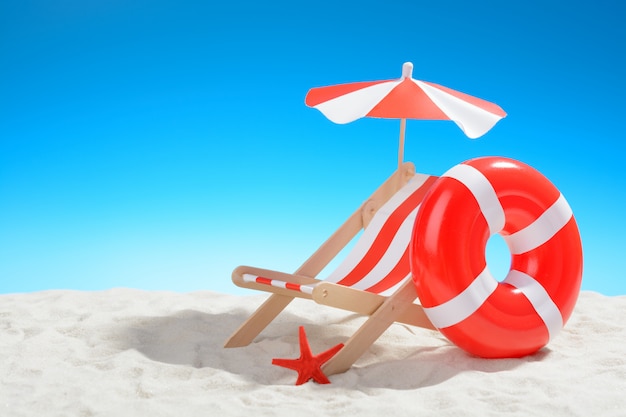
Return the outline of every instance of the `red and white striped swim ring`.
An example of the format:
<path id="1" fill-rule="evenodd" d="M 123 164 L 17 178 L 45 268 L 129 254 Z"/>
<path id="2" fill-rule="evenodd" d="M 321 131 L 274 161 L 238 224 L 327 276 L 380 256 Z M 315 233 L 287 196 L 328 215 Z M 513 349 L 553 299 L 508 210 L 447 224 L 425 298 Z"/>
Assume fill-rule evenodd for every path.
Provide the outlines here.
<path id="1" fill-rule="evenodd" d="M 411 269 L 419 298 L 429 319 L 453 343 L 472 354 L 487 358 L 520 357 L 535 352 L 547 344 L 562 328 L 571 315 L 580 291 L 582 276 L 582 247 L 579 231 L 570 207 L 556 187 L 538 171 L 523 163 L 502 157 L 483 157 L 464 162 L 447 171 L 430 189 L 419 209 L 413 231 L 410 253 Z M 497 232 L 504 238 L 512 255 L 510 272 L 502 282 L 498 282 L 491 274 L 486 264 L 485 252 L 488 239 Z"/>

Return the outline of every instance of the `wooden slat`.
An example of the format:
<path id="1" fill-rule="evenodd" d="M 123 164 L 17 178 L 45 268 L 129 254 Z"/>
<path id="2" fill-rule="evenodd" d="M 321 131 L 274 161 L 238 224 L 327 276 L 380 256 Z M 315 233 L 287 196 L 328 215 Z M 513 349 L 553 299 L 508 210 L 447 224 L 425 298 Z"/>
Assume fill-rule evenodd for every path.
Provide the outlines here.
<path id="1" fill-rule="evenodd" d="M 321 281 L 313 290 L 312 296 L 314 301 L 321 304 L 342 309 L 364 315 L 372 315 L 385 301 L 388 297 L 377 294 L 371 293 L 332 283 Z M 421 305 L 412 303 L 405 311 L 396 318 L 396 321 L 406 324 L 433 330 L 436 329 L 426 315 Z"/>

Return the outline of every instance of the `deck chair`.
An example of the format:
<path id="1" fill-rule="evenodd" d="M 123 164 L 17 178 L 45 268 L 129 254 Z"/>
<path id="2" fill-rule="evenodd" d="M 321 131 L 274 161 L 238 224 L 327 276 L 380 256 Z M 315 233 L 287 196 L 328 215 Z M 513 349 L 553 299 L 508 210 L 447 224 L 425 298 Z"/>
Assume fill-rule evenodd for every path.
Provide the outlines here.
<path id="1" fill-rule="evenodd" d="M 237 267 L 232 274 L 233 282 L 240 287 L 271 292 L 271 296 L 243 323 L 225 343 L 225 347 L 238 347 L 247 345 L 296 297 L 310 299 L 320 304 L 339 308 L 364 315 L 370 316 L 348 340 L 340 351 L 323 366 L 324 374 L 329 375 L 344 372 L 366 351 L 391 324 L 398 322 L 430 329 L 435 329 L 420 305 L 415 303 L 417 296 L 410 274 L 409 253 L 409 244 L 414 221 L 419 204 L 436 177 L 417 173 L 412 163 L 403 163 L 362 205 L 294 274 L 244 266 Z M 320 280 L 315 278 L 362 229 L 363 231 L 346 257 L 326 279 Z"/>

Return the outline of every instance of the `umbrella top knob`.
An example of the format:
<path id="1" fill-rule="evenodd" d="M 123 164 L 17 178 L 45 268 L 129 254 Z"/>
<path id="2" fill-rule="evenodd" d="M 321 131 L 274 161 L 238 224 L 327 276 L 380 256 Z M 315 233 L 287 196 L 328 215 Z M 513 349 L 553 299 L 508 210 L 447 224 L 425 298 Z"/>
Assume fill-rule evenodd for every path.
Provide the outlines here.
<path id="1" fill-rule="evenodd" d="M 402 67 L 402 78 L 412 78 L 413 64 L 410 62 L 405 62 Z"/>

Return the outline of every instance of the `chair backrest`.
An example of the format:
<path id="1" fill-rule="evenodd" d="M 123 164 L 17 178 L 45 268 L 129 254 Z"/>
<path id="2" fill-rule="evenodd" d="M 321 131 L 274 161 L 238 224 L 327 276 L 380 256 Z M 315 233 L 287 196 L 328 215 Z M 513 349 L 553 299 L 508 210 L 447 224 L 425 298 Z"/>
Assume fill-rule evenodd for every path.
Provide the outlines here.
<path id="1" fill-rule="evenodd" d="M 437 177 L 417 173 L 378 210 L 367 227 L 363 231 L 347 256 L 339 265 L 325 280 L 358 289 L 379 294 L 391 293 L 402 281 L 410 276 L 409 247 L 413 227 L 419 206 L 426 193 Z"/>

